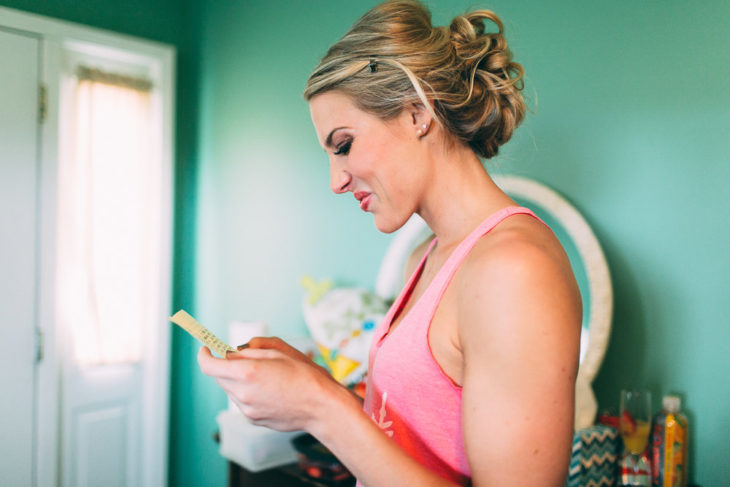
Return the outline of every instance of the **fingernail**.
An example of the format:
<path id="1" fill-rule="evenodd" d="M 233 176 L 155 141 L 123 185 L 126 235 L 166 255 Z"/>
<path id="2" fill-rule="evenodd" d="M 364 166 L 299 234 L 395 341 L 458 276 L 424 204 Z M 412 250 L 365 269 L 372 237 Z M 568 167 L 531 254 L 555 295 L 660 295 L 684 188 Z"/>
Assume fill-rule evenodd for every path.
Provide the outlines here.
<path id="1" fill-rule="evenodd" d="M 249 344 L 247 343 L 245 344 L 243 344 L 236 347 L 238 351 L 244 350 L 245 349 L 249 347 Z"/>

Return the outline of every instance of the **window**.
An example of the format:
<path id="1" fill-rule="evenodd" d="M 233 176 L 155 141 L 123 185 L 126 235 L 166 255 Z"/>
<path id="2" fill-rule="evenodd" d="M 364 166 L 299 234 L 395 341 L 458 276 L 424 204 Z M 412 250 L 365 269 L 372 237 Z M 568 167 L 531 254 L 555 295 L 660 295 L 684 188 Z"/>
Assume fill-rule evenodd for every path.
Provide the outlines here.
<path id="1" fill-rule="evenodd" d="M 139 362 L 142 356 L 145 328 L 153 325 L 148 322 L 151 306 L 160 306 L 154 277 L 159 272 L 160 220 L 164 195 L 160 190 L 163 173 L 155 89 L 151 81 L 135 73 L 123 72 L 124 65 L 93 66 L 93 59 L 84 55 L 79 63 L 72 57 L 71 68 L 62 85 L 63 111 L 62 120 L 67 122 L 63 130 L 61 156 L 59 161 L 58 286 L 59 319 L 72 338 L 74 360 L 78 365 L 89 366 Z"/>

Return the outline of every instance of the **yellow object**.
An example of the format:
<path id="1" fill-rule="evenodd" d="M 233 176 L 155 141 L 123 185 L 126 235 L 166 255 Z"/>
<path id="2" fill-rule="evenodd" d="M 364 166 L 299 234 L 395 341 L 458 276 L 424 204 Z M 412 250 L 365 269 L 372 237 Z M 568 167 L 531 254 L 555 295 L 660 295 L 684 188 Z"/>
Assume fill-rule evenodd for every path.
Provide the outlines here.
<path id="1" fill-rule="evenodd" d="M 318 343 L 318 345 L 320 352 L 334 379 L 341 382 L 360 365 L 360 362 L 355 361 L 342 355 L 337 354 L 336 358 L 332 359 L 332 352 L 324 346 Z"/>
<path id="2" fill-rule="evenodd" d="M 687 453 L 687 440 L 686 436 L 687 428 L 687 423 L 685 418 L 677 413 L 673 414 L 671 413 L 666 415 L 666 430 L 664 468 L 664 486 L 669 487 L 682 486 L 686 485 Z"/>
<path id="3" fill-rule="evenodd" d="M 225 358 L 228 351 L 237 351 L 232 347 L 221 340 L 209 330 L 194 319 L 193 317 L 183 310 L 180 310 L 170 318 L 170 321 L 178 325 L 203 344 L 219 355 Z"/>
<path id="4" fill-rule="evenodd" d="M 310 276 L 303 276 L 300 283 L 309 294 L 308 300 L 310 305 L 314 305 L 325 294 L 333 287 L 332 281 L 328 279 L 322 281 L 318 283 Z"/>
<path id="5" fill-rule="evenodd" d="M 622 438 L 625 446 L 632 454 L 639 455 L 646 449 L 651 428 L 650 422 L 644 421 L 637 421 L 635 429 L 632 433 L 622 433 Z"/>
<path id="6" fill-rule="evenodd" d="M 677 395 L 665 395 L 662 401 L 662 410 L 654 416 L 652 439 L 652 477 L 653 485 L 661 487 L 683 487 L 687 485 L 688 469 L 688 458 L 689 424 L 686 416 L 680 412 L 681 400 Z"/>

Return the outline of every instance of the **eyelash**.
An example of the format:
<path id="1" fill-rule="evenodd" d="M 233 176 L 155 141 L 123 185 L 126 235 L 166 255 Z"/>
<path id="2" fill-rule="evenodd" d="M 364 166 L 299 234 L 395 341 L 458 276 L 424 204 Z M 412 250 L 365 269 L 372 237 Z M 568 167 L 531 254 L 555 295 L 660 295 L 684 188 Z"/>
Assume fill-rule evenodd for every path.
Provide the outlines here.
<path id="1" fill-rule="evenodd" d="M 349 152 L 352 144 L 352 140 L 349 140 L 338 146 L 337 150 L 334 153 L 334 155 L 347 155 Z"/>

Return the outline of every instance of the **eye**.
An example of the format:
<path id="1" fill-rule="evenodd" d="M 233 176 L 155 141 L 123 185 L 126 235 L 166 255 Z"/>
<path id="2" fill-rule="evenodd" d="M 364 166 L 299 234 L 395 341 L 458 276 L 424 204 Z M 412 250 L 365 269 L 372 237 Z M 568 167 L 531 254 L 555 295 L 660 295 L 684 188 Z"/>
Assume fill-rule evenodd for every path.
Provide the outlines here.
<path id="1" fill-rule="evenodd" d="M 344 142 L 339 145 L 334 153 L 334 155 L 347 155 L 349 152 L 352 144 L 352 140 L 351 139 Z"/>

